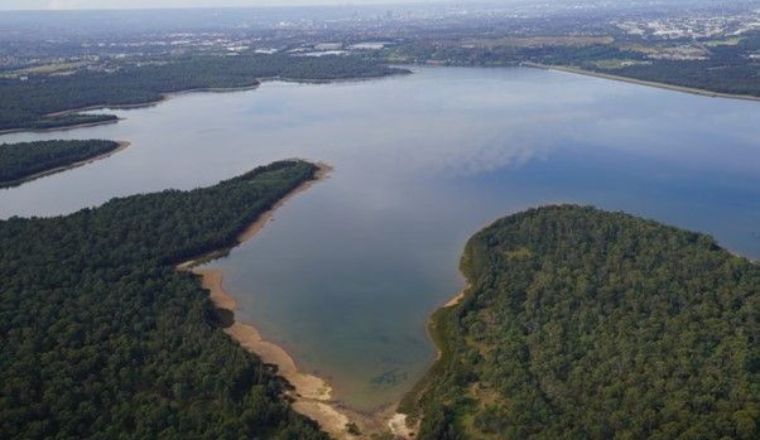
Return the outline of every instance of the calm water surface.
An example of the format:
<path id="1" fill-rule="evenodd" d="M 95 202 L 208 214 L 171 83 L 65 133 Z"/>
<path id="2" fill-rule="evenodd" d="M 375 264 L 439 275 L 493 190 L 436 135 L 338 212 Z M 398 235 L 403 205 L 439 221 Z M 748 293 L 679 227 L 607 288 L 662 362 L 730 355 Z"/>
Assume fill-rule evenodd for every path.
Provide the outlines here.
<path id="1" fill-rule="evenodd" d="M 239 93 L 186 95 L 150 108 L 117 112 L 124 120 L 114 125 L 43 134 L 19 134 L 0 137 L 0 142 L 58 138 L 103 138 L 132 141 L 132 147 L 104 161 L 0 192 L 0 217 L 65 214 L 122 195 L 172 188 L 186 189 L 212 184 L 278 158 L 301 157 L 334 165 L 332 177 L 289 202 L 261 234 L 212 265 L 225 269 L 225 286 L 240 300 L 240 319 L 254 323 L 267 338 L 285 346 L 303 369 L 331 379 L 340 400 L 363 410 L 395 400 L 415 382 L 435 355 L 423 329 L 430 313 L 463 287 L 456 265 L 467 238 L 494 218 L 542 203 L 575 202 L 630 212 L 714 235 L 727 248 L 756 259 L 760 251 L 760 103 L 701 97 L 569 74 L 527 69 L 421 68 L 415 75 L 374 81 L 320 85 L 266 83 L 258 90 Z"/>

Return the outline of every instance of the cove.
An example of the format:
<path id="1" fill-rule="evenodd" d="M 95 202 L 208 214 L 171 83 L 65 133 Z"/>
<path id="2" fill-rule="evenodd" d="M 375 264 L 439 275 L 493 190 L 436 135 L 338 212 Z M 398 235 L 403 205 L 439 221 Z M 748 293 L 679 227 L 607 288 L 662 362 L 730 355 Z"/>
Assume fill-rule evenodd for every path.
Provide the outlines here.
<path id="1" fill-rule="evenodd" d="M 591 204 L 607 210 L 620 210 L 714 235 L 723 246 L 751 258 L 760 258 L 760 106 L 755 102 L 704 97 L 578 75 L 533 69 L 414 68 L 414 75 L 368 81 L 313 85 L 271 82 L 249 92 L 188 94 L 148 108 L 114 111 L 122 120 L 118 124 L 47 133 L 22 133 L 0 136 L 0 142 L 58 139 L 102 138 L 131 142 L 131 147 L 105 160 L 8 189 L 0 189 L 0 216 L 51 216 L 101 204 L 112 197 L 171 188 L 186 189 L 209 185 L 275 160 L 292 157 L 327 162 L 335 168 L 330 177 L 282 206 L 261 233 L 210 266 L 223 270 L 225 288 L 238 299 L 237 318 L 253 323 L 267 339 L 284 346 L 303 370 L 328 379 L 341 403 L 366 412 L 394 402 L 417 381 L 436 354 L 426 335 L 425 324 L 431 313 L 464 286 L 456 266 L 465 242 L 473 233 L 498 217 L 538 205 L 564 202 Z"/>

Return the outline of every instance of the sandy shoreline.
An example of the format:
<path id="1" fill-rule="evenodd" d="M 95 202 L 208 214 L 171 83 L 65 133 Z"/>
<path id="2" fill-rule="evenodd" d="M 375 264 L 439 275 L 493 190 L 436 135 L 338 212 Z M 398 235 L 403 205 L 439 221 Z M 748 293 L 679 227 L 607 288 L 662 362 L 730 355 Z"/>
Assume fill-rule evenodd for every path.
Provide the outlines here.
<path id="1" fill-rule="evenodd" d="M 576 74 L 629 83 L 668 90 L 698 95 L 707 97 L 756 101 L 760 101 L 760 97 L 749 95 L 745 95 L 715 92 L 707 90 L 652 81 L 642 80 L 634 78 L 606 73 L 596 72 L 574 67 L 564 66 L 547 65 L 529 62 L 524 62 L 519 65 L 526 67 L 557 71 Z"/>
<path id="2" fill-rule="evenodd" d="M 459 304 L 464 298 L 469 288 L 469 285 L 458 292 L 457 295 L 452 298 L 446 303 L 443 306 L 443 308 L 447 308 L 455 306 Z"/>
<path id="3" fill-rule="evenodd" d="M 26 183 L 45 177 L 67 171 L 101 160 L 105 159 L 125 149 L 131 145 L 131 143 L 126 141 L 117 141 L 118 146 L 115 149 L 105 153 L 86 159 L 70 164 L 43 171 L 12 181 L 0 183 L 0 189 L 5 188 L 17 187 Z"/>
<path id="4" fill-rule="evenodd" d="M 462 302 L 470 288 L 470 284 L 468 284 L 458 292 L 458 293 L 442 306 L 436 310 L 453 307 L 457 305 Z M 427 322 L 426 326 L 426 330 L 428 337 L 432 342 L 436 350 L 436 355 L 435 362 L 439 361 L 442 356 L 442 352 L 437 343 L 436 345 L 435 339 L 432 334 L 433 316 L 430 316 Z"/>
<path id="5" fill-rule="evenodd" d="M 291 356 L 279 346 L 265 340 L 254 326 L 235 321 L 230 326 L 224 329 L 225 333 L 247 350 L 259 356 L 264 363 L 276 365 L 278 369 L 278 375 L 285 378 L 296 390 L 288 394 L 294 399 L 293 408 L 298 412 L 318 422 L 325 431 L 337 438 L 345 432 L 345 427 L 349 421 L 348 417 L 331 406 L 331 387 L 322 379 L 312 375 L 300 372 Z M 193 273 L 200 275 L 202 286 L 210 292 L 210 298 L 216 307 L 234 312 L 237 307 L 236 299 L 225 291 L 223 284 L 223 272 L 218 269 L 193 269 Z"/>
<path id="6" fill-rule="evenodd" d="M 253 325 L 234 320 L 231 325 L 224 329 L 225 333 L 247 350 L 259 356 L 264 363 L 276 365 L 280 376 L 286 379 L 295 389 L 287 394 L 295 400 L 292 405 L 294 410 L 316 421 L 328 433 L 335 438 L 352 438 L 347 434 L 346 427 L 350 420 L 348 416 L 336 408 L 332 398 L 332 388 L 324 379 L 299 371 L 294 360 L 282 347 L 265 340 Z M 217 308 L 234 312 L 237 308 L 237 301 L 224 289 L 222 269 L 200 268 L 196 266 L 217 257 L 219 253 L 213 253 L 189 261 L 177 266 L 178 270 L 188 270 L 200 276 L 202 287 L 209 291 L 209 298 Z M 293 198 L 308 189 L 313 185 L 325 179 L 332 170 L 329 166 L 321 164 L 313 180 L 304 183 L 292 191 L 261 216 L 238 236 L 238 244 L 248 241 L 258 233 L 271 221 L 276 210 Z"/>
<path id="7" fill-rule="evenodd" d="M 224 329 L 225 333 L 247 350 L 258 355 L 264 363 L 276 365 L 278 369 L 278 375 L 286 379 L 295 389 L 287 394 L 293 399 L 292 407 L 297 412 L 317 422 L 334 439 L 370 439 L 372 434 L 391 432 L 396 439 L 412 439 L 414 434 L 405 425 L 406 416 L 396 412 L 396 403 L 370 414 L 359 412 L 343 405 L 332 397 L 332 388 L 327 381 L 317 376 L 299 371 L 298 367 L 293 358 L 281 347 L 264 339 L 256 327 L 248 323 L 233 321 L 231 325 Z M 196 267 L 220 256 L 218 251 L 194 259 L 176 266 L 178 270 L 186 270 L 200 276 L 203 288 L 209 291 L 209 297 L 217 308 L 227 310 L 234 313 L 238 304 L 234 297 L 224 289 L 224 272 L 219 269 Z M 322 164 L 314 179 L 304 183 L 287 195 L 261 216 L 238 236 L 238 243 L 243 243 L 255 237 L 272 219 L 277 210 L 291 199 L 327 177 L 332 170 L 329 166 Z M 347 426 L 350 422 L 356 424 L 362 435 L 352 435 L 348 433 Z"/>

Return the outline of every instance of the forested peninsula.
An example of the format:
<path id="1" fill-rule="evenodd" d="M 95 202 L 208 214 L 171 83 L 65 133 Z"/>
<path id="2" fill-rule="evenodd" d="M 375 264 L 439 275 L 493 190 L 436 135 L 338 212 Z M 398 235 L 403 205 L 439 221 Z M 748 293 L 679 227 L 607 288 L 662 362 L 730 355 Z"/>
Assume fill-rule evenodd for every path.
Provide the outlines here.
<path id="1" fill-rule="evenodd" d="M 107 155 L 126 145 L 126 143 L 122 143 L 104 140 L 52 140 L 48 141 L 26 142 L 0 145 L 0 187 L 15 186 L 38 177 L 60 171 L 83 162 Z"/>
<path id="2" fill-rule="evenodd" d="M 114 72 L 94 71 L 82 71 L 66 76 L 31 76 L 25 81 L 0 79 L 0 130 L 43 129 L 113 121 L 116 116 L 106 115 L 66 113 L 77 109 L 113 106 L 133 106 L 159 101 L 165 94 L 198 89 L 231 89 L 257 86 L 262 79 L 279 79 L 301 81 L 322 81 L 369 78 L 408 72 L 402 69 L 393 68 L 381 63 L 356 57 L 338 56 L 311 57 L 276 54 L 271 55 L 246 53 L 235 56 L 191 56 L 171 61 L 147 61 L 139 65 L 128 65 Z"/>
<path id="3" fill-rule="evenodd" d="M 168 190 L 158 193 L 115 199 L 97 208 L 83 210 L 65 217 L 0 220 L 0 433 L 0 438 L 231 438 L 326 439 L 315 424 L 292 411 L 283 394 L 288 385 L 254 355 L 244 350 L 221 331 L 224 319 L 212 305 L 195 275 L 175 270 L 177 263 L 234 245 L 238 234 L 285 195 L 314 177 L 317 167 L 302 161 L 278 162 L 207 188 L 185 191 Z"/>
<path id="4" fill-rule="evenodd" d="M 502 219 L 478 233 L 468 243 L 460 266 L 471 284 L 460 304 L 437 311 L 430 328 L 442 355 L 425 379 L 407 397 L 400 408 L 414 417 L 422 415 L 419 440 L 462 439 L 650 438 L 755 439 L 759 437 L 760 403 L 760 267 L 719 247 L 712 238 L 619 213 L 609 213 L 586 207 L 560 206 L 534 209 Z"/>

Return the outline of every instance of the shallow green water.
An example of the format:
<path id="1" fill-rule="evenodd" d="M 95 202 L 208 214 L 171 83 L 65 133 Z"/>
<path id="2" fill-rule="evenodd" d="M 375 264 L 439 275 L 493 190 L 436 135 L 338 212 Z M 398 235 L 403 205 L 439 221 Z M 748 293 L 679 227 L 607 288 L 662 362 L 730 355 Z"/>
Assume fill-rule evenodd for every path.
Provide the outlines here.
<path id="1" fill-rule="evenodd" d="M 211 184 L 273 160 L 297 156 L 334 165 L 333 176 L 287 203 L 259 236 L 212 265 L 225 269 L 225 287 L 240 300 L 239 318 L 254 323 L 267 338 L 285 346 L 302 368 L 330 379 L 340 400 L 365 411 L 395 400 L 425 371 L 435 354 L 423 328 L 430 313 L 463 287 L 456 266 L 466 238 L 495 218 L 538 204 L 572 202 L 622 210 L 712 234 L 729 249 L 754 258 L 760 255 L 760 103 L 708 98 L 569 74 L 527 69 L 423 68 L 411 76 L 361 82 L 320 85 L 265 83 L 259 90 L 226 94 L 197 94 L 180 97 L 150 108 L 117 112 L 126 119 L 114 125 L 43 134 L 19 134 L 0 137 L 0 142 L 37 139 L 97 137 L 132 141 L 132 147 L 104 161 L 0 192 L 0 215 L 54 215 L 101 203 L 112 197 L 167 188 L 189 188 Z"/>

